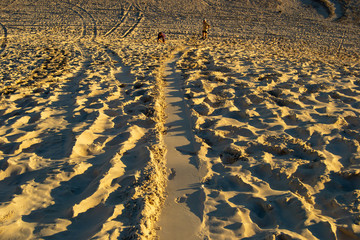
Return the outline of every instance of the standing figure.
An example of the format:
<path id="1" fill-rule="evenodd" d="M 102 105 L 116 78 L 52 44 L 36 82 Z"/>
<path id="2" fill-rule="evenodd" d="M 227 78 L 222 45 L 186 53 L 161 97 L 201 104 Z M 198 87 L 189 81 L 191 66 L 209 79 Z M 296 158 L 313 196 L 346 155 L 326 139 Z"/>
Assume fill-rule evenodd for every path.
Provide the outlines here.
<path id="1" fill-rule="evenodd" d="M 160 42 L 165 43 L 165 34 L 163 32 L 159 32 L 158 35 L 157 42 Z"/>
<path id="2" fill-rule="evenodd" d="M 202 38 L 204 40 L 207 38 L 208 34 L 208 30 L 210 27 L 210 26 L 207 22 L 205 18 L 203 20 Z"/>

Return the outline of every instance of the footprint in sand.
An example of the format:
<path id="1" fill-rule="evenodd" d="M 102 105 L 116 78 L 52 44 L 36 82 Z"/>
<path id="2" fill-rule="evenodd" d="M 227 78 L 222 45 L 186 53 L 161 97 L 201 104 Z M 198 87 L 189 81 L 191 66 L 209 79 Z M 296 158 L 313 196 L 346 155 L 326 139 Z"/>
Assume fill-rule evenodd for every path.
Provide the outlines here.
<path id="1" fill-rule="evenodd" d="M 171 171 L 168 177 L 169 180 L 173 180 L 175 178 L 176 172 L 174 168 L 171 168 L 170 171 Z"/>
<path id="2" fill-rule="evenodd" d="M 187 199 L 187 196 L 182 196 L 175 199 L 176 204 L 177 203 L 185 203 Z"/>

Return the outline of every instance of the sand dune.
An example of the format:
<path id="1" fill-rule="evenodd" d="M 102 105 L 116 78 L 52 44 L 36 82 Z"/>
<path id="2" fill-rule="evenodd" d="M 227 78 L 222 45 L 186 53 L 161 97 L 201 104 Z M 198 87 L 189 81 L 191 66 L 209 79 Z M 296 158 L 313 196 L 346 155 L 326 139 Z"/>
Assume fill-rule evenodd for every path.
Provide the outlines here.
<path id="1" fill-rule="evenodd" d="M 359 174 L 359 96 L 360 86 L 358 10 L 359 1 L 215 1 L 211 0 L 157 1 L 45 1 L 9 0 L 0 2 L 0 239 L 157 239 L 159 235 L 178 239 L 187 234 L 195 239 L 360 239 Z M 207 41 L 199 40 L 200 22 L 206 16 L 212 27 Z M 157 31 L 165 31 L 167 44 L 156 43 Z M 180 227 L 172 226 L 171 233 L 166 228 L 175 217 Z M 165 206 L 176 206 L 174 217 Z M 182 164 L 171 166 L 173 155 Z"/>

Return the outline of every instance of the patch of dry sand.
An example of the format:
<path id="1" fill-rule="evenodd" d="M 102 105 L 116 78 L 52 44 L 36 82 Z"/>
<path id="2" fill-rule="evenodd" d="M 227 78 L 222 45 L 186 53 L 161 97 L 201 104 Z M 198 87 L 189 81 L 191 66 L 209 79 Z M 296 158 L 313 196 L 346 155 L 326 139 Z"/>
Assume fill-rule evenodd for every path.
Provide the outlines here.
<path id="1" fill-rule="evenodd" d="M 158 52 L 171 52 L 173 48 L 169 46 L 159 46 L 153 43 L 132 44 L 130 48 L 125 48 L 120 41 L 112 46 L 107 42 L 95 42 L 86 40 L 70 43 L 58 38 L 55 44 L 41 44 L 45 39 L 35 37 L 30 41 L 23 39 L 9 43 L 2 59 L 1 114 L 1 141 L 0 145 L 1 157 L 1 223 L 0 230 L 2 238 L 34 238 L 47 237 L 84 239 L 91 237 L 140 237 L 151 238 L 155 233 L 153 229 L 165 195 L 166 178 L 164 157 L 165 151 L 161 138 L 164 120 L 164 102 L 161 92 L 160 74 L 158 68 L 160 60 L 164 57 Z M 20 81 L 12 82 L 18 75 Z"/>
<path id="2" fill-rule="evenodd" d="M 260 52 L 257 44 L 226 44 L 222 42 L 190 48 L 181 58 L 177 66 L 183 70 L 185 89 L 192 115 L 195 135 L 201 144 L 198 155 L 202 162 L 208 165 L 208 174 L 203 180 L 206 194 L 204 216 L 204 229 L 209 239 L 237 238 L 258 239 L 288 238 L 295 239 L 358 239 L 360 235 L 359 220 L 360 213 L 358 201 L 359 195 L 359 126 L 359 61 L 343 63 L 329 59 L 312 59 L 312 55 L 299 57 L 280 50 L 274 51 L 263 45 Z"/>

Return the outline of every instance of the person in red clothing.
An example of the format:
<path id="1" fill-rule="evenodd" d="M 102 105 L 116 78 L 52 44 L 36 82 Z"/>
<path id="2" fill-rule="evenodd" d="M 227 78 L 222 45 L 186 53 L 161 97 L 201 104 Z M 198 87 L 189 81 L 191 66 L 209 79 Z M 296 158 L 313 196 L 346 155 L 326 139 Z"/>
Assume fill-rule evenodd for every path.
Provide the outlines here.
<path id="1" fill-rule="evenodd" d="M 160 42 L 165 43 L 165 34 L 163 32 L 159 32 L 158 35 L 157 41 Z"/>

